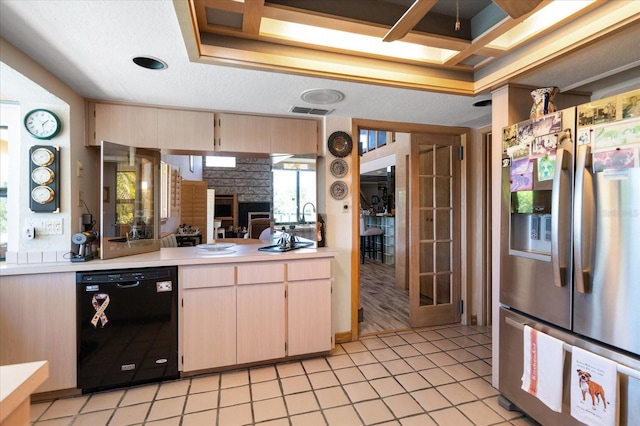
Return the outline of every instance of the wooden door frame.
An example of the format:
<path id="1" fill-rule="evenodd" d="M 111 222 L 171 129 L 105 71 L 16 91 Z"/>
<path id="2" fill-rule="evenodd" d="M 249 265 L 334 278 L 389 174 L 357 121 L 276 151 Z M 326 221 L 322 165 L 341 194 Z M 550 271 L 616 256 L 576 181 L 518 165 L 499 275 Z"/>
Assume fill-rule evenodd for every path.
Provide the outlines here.
<path id="1" fill-rule="evenodd" d="M 472 139 L 473 129 L 462 127 L 454 127 L 409 123 L 404 123 L 361 119 L 353 118 L 352 123 L 352 138 L 355 142 L 357 149 L 353 149 L 352 170 L 352 188 L 360 188 L 359 132 L 360 128 L 376 130 L 383 130 L 402 133 L 427 133 L 460 136 L 463 150 Z M 358 340 L 359 334 L 358 310 L 360 306 L 360 263 L 359 248 L 360 241 L 359 232 L 355 231 L 359 228 L 359 191 L 353 189 L 350 193 L 352 209 L 351 222 L 352 227 L 351 274 L 351 340 Z M 466 216 L 464 207 L 466 198 L 465 183 L 466 175 L 463 171 L 461 184 L 462 207 L 461 218 L 462 224 L 466 223 Z M 467 280 L 464 266 L 461 272 L 461 296 L 465 301 L 469 299 Z M 463 257 L 466 247 L 466 235 L 463 234 L 461 244 Z M 464 159 L 461 167 L 465 167 Z"/>

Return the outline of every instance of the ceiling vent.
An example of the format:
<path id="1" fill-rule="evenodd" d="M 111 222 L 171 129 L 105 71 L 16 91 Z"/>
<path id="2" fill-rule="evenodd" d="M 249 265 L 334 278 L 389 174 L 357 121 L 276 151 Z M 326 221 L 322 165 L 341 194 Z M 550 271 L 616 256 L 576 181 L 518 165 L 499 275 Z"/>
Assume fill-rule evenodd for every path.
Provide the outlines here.
<path id="1" fill-rule="evenodd" d="M 312 104 L 321 105 L 332 104 L 341 102 L 345 97 L 343 93 L 339 91 L 332 89 L 311 89 L 305 91 L 301 93 L 300 98 L 304 101 Z"/>
<path id="2" fill-rule="evenodd" d="M 324 116 L 329 114 L 334 111 L 332 110 L 323 109 L 317 108 L 312 108 L 295 106 L 291 106 L 289 110 L 289 112 L 300 114 L 313 115 L 317 115 Z"/>

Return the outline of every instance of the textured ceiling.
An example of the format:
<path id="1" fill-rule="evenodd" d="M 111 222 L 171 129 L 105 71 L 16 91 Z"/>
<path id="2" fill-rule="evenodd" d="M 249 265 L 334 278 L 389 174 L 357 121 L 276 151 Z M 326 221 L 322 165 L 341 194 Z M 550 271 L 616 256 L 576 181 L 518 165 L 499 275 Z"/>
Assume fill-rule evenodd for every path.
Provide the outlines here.
<path id="1" fill-rule="evenodd" d="M 1 0 L 0 5 L 0 35 L 86 98 L 214 110 L 286 115 L 291 105 L 308 106 L 298 97 L 303 91 L 315 88 L 332 88 L 345 93 L 345 101 L 329 106 L 337 116 L 404 122 L 477 127 L 490 124 L 490 108 L 473 108 L 473 102 L 491 97 L 488 90 L 475 96 L 451 95 L 338 80 L 215 65 L 190 61 L 173 2 L 167 1 L 129 1 Z M 526 73 L 515 76 L 510 81 L 535 86 L 553 84 L 563 88 L 582 89 L 586 83 L 591 91 L 609 85 L 618 72 L 626 71 L 626 85 L 637 84 L 640 73 L 640 49 L 632 49 L 640 29 L 636 15 L 635 20 L 617 39 L 594 41 L 590 48 L 564 55 L 552 65 L 536 66 Z M 145 70 L 134 65 L 130 58 L 139 55 L 148 55 L 160 58 L 170 66 L 164 71 Z M 12 71 L 3 65 L 1 94 L 4 99 L 12 99 L 15 88 L 4 75 Z M 609 76 L 612 67 L 616 72 Z"/>

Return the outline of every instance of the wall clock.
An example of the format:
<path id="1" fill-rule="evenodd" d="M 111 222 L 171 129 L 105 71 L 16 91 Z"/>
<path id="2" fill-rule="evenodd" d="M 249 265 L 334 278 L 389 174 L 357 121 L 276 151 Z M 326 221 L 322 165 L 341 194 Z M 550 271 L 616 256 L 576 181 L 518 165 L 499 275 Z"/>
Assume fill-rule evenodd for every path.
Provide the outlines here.
<path id="1" fill-rule="evenodd" d="M 27 131 L 35 138 L 45 140 L 51 139 L 57 135 L 61 128 L 61 122 L 55 113 L 45 109 L 35 109 L 26 114 L 24 120 L 24 124 Z"/>
<path id="2" fill-rule="evenodd" d="M 32 172 L 32 180 L 40 185 L 46 185 L 52 183 L 55 177 L 55 173 L 50 168 L 46 167 L 36 167 Z"/>
<path id="3" fill-rule="evenodd" d="M 60 163 L 59 148 L 55 146 L 36 145 L 30 148 L 30 170 L 31 174 L 30 191 L 30 209 L 34 212 L 38 213 L 45 212 L 59 212 L 59 173 Z"/>

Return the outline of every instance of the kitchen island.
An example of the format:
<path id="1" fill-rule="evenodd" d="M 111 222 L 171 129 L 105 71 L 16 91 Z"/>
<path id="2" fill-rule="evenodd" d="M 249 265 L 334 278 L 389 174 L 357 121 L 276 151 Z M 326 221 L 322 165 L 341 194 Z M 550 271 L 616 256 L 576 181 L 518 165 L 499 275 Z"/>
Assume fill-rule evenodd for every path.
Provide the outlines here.
<path id="1" fill-rule="evenodd" d="M 0 364 L 13 364 L 45 359 L 50 363 L 50 377 L 36 392 L 68 390 L 76 388 L 76 272 L 170 266 L 178 266 L 178 324 L 179 370 L 184 374 L 284 359 L 290 357 L 329 351 L 332 347 L 331 312 L 331 263 L 337 252 L 328 248 L 303 248 L 283 253 L 262 252 L 258 248 L 269 245 L 270 241 L 225 239 L 220 241 L 237 244 L 222 253 L 211 252 L 195 247 L 164 248 L 159 251 L 107 260 L 93 260 L 81 263 L 6 264 L 1 266 L 0 305 Z"/>

